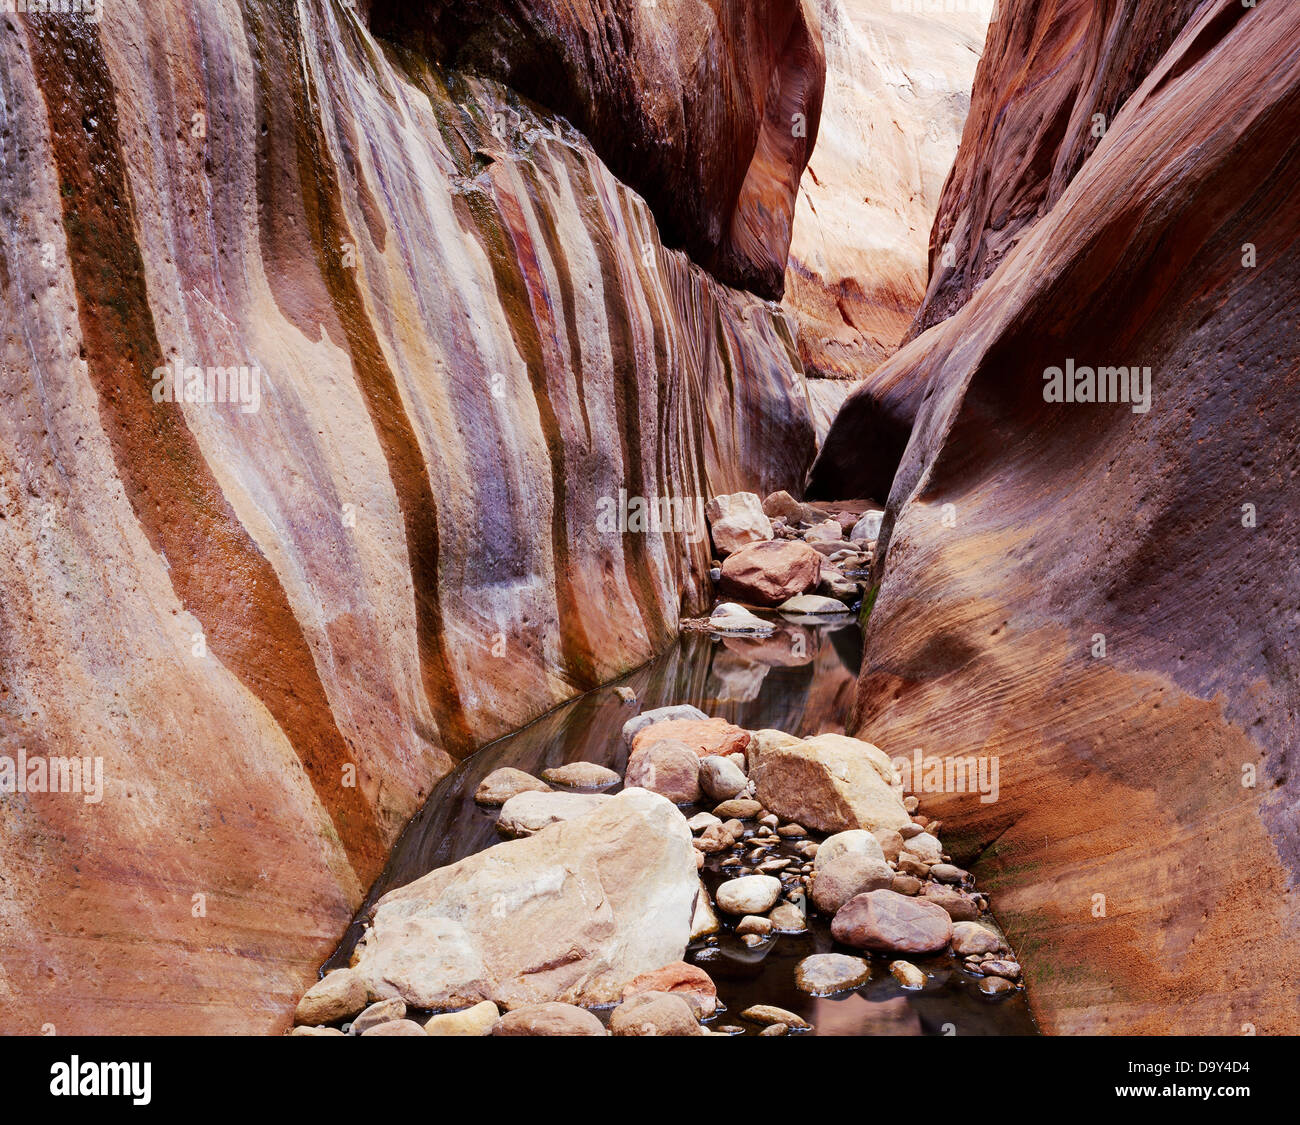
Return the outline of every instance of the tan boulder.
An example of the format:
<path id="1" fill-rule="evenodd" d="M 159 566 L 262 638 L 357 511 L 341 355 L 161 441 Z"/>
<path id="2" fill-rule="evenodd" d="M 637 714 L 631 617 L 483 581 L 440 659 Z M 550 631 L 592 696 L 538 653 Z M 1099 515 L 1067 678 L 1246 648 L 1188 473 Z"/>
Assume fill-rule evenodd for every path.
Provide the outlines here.
<path id="1" fill-rule="evenodd" d="M 706 506 L 705 512 L 717 551 L 722 558 L 750 544 L 772 540 L 773 532 L 771 522 L 764 513 L 761 501 L 756 494 L 744 492 L 712 498 Z"/>
<path id="2" fill-rule="evenodd" d="M 547 1002 L 527 1006 L 507 1013 L 496 1022 L 491 1032 L 495 1036 L 517 1037 L 522 1036 L 606 1036 L 607 1032 L 596 1016 L 583 1008 L 569 1004 L 557 1002 Z"/>
<path id="3" fill-rule="evenodd" d="M 503 833 L 513 837 L 530 836 L 553 824 L 591 812 L 613 798 L 599 794 L 525 791 L 509 799 L 502 808 L 496 827 Z"/>
<path id="4" fill-rule="evenodd" d="M 461 1036 L 484 1036 L 490 1034 L 500 1015 L 499 1009 L 491 1001 L 484 1001 L 469 1008 L 458 1011 L 434 1015 L 424 1025 L 425 1035 L 442 1037 Z"/>
<path id="5" fill-rule="evenodd" d="M 837 833 L 852 829 L 897 829 L 911 822 L 902 801 L 901 790 L 885 779 L 884 770 L 894 773 L 883 753 L 870 744 L 839 736 L 825 735 L 809 740 L 754 739 L 749 754 L 749 776 L 756 786 L 755 798 L 766 808 L 784 818 L 821 832 Z"/>
<path id="6" fill-rule="evenodd" d="M 663 797 L 635 788 L 607 798 L 592 812 L 555 824 L 533 837 L 499 844 L 381 897 L 372 912 L 373 923 L 355 970 L 375 997 L 400 996 L 413 1008 L 450 1010 L 489 1000 L 507 1008 L 556 1001 L 596 1005 L 619 1001 L 626 984 L 640 975 L 682 958 L 689 938 L 693 908 L 699 886 L 690 832 L 680 812 Z"/>
<path id="7" fill-rule="evenodd" d="M 947 912 L 933 903 L 881 889 L 856 896 L 841 908 L 832 921 L 832 935 L 837 941 L 855 948 L 886 952 L 931 953 L 944 949 L 953 936 L 954 926 Z"/>
<path id="8" fill-rule="evenodd" d="M 364 1009 L 368 1002 L 368 992 L 364 979 L 348 967 L 330 972 L 305 992 L 298 1004 L 294 1014 L 295 1024 L 314 1026 L 348 1020 Z"/>
<path id="9" fill-rule="evenodd" d="M 492 807 L 502 806 L 511 798 L 523 792 L 549 792 L 549 785 L 524 771 L 511 767 L 504 767 L 493 771 L 482 780 L 476 790 L 474 799 L 478 803 Z"/>

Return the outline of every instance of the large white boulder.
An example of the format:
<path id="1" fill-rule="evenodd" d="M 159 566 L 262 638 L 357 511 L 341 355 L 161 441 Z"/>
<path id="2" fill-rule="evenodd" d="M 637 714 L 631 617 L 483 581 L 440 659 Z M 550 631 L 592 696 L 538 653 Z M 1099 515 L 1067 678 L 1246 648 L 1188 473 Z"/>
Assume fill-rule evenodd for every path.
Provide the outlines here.
<path id="1" fill-rule="evenodd" d="M 699 883 L 690 831 L 681 813 L 661 796 L 633 788 L 603 800 L 593 812 L 554 824 L 529 838 L 499 844 L 383 896 L 372 911 L 372 922 L 355 968 L 375 997 L 400 996 L 410 1007 L 450 1010 L 489 1000 L 507 1009 L 551 1001 L 598 1006 L 621 1000 L 623 987 L 638 976 L 684 957 Z"/>

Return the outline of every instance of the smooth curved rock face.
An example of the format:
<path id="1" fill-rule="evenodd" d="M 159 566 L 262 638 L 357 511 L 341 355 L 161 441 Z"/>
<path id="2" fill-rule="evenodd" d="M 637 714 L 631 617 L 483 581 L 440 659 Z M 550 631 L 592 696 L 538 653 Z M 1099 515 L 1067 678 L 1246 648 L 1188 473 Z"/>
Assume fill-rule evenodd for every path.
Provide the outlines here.
<path id="1" fill-rule="evenodd" d="M 596 1006 L 621 1000 L 623 989 L 639 976 L 681 959 L 687 946 L 698 885 L 691 835 L 684 818 L 670 802 L 645 790 L 629 789 L 613 797 L 597 797 L 598 810 L 553 825 L 533 837 L 498 845 L 426 876 L 381 898 L 372 912 L 373 927 L 362 946 L 356 970 L 376 997 L 399 996 L 415 1008 L 456 1009 L 489 999 L 507 1009 L 553 1001 Z"/>
<path id="2" fill-rule="evenodd" d="M 669 244 L 686 247 L 695 260 L 725 282 L 776 299 L 782 292 L 798 183 L 817 137 L 825 75 L 825 60 L 815 6 L 808 0 L 657 0 L 654 4 L 580 0 L 434 0 L 420 5 L 404 0 L 373 0 L 370 21 L 377 34 L 421 49 L 448 64 L 491 75 L 574 121 L 617 175 L 647 196 Z"/>
<path id="3" fill-rule="evenodd" d="M 993 892 L 999 919 L 1025 964 L 1029 996 L 1043 1027 L 1060 1032 L 1170 1033 L 1296 1033 L 1300 970 L 1292 954 L 1300 933 L 1294 889 L 1300 870 L 1294 737 L 1300 705 L 1294 609 L 1300 602 L 1296 518 L 1300 210 L 1295 207 L 1300 127 L 1300 8 L 1222 0 L 1205 6 L 1156 61 L 1050 211 L 1028 229 L 968 304 L 906 351 L 915 379 L 932 387 L 891 497 L 879 554 L 884 579 L 867 628 L 855 726 L 883 745 L 999 763 L 999 799 L 985 804 L 969 792 L 925 794 L 927 813 L 943 818 L 945 846 Z M 1150 366 L 1152 408 L 1044 401 L 1044 372 L 1073 358 L 1077 364 Z M 1092 915 L 1097 894 L 1106 894 L 1106 918 Z M 1124 76 L 1097 75 L 1106 88 L 1123 86 Z M 1012 24 L 1034 6 L 1009 5 Z M 1024 78 L 1045 75 L 1046 56 Z"/>
<path id="4" fill-rule="evenodd" d="M 977 4 L 957 5 L 963 11 L 944 11 L 944 4 L 901 5 L 895 0 L 816 0 L 826 52 L 826 91 L 817 145 L 801 183 L 786 283 L 785 305 L 798 315 L 800 354 L 809 373 L 833 381 L 866 377 L 897 349 L 924 297 L 928 275 L 928 236 L 967 114 L 971 87 L 988 24 L 988 11 Z M 817 379 L 813 387 L 835 393 Z"/>
<path id="5" fill-rule="evenodd" d="M 105 792 L 100 805 L 35 792 L 2 804 L 12 872 L 0 891 L 0 944 L 8 951 L 0 994 L 23 999 L 23 1008 L 67 1034 L 278 1031 L 382 866 L 390 843 L 452 761 L 566 699 L 643 663 L 709 602 L 706 497 L 797 481 L 812 456 L 813 431 L 789 322 L 778 309 L 728 290 L 658 241 L 651 209 L 613 176 L 579 134 L 496 84 L 439 73 L 383 47 L 341 5 L 246 2 L 185 18 L 108 3 L 98 26 L 74 16 L 8 18 L 0 50 L 11 136 L 0 153 L 0 285 L 5 361 L 0 367 L 0 556 L 2 560 L 0 741 L 42 755 L 102 754 Z M 258 403 L 154 402 L 154 370 L 176 364 L 246 371 Z M 624 501 L 672 501 L 666 531 L 626 531 Z"/>
<path id="6" fill-rule="evenodd" d="M 951 315 L 967 301 L 1032 225 L 1058 202 L 1130 96 L 1159 65 L 1168 48 L 1203 0 L 1169 0 L 1155 5 L 1142 0 L 1118 0 L 1106 4 L 1064 0 L 1002 3 L 989 31 L 976 76 L 958 157 L 945 183 L 930 238 L 930 275 L 924 302 L 908 335 L 909 339 Z M 1212 47 L 1219 33 L 1212 28 L 1204 45 Z M 1248 10 L 1238 1 L 1237 12 Z"/>

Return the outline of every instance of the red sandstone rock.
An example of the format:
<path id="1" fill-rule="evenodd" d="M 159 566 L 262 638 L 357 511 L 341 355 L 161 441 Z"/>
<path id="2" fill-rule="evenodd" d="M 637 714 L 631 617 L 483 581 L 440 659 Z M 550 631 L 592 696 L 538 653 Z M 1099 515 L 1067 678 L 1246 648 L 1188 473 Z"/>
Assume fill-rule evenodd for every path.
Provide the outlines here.
<path id="1" fill-rule="evenodd" d="M 684 995 L 695 1007 L 701 1018 L 707 1018 L 716 1009 L 717 991 L 714 983 L 705 971 L 694 965 L 679 961 L 639 976 L 629 983 L 623 990 L 623 1000 L 647 992 L 664 992 Z"/>
<path id="2" fill-rule="evenodd" d="M 813 431 L 789 320 L 766 302 L 728 290 L 657 239 L 655 215 L 571 127 L 491 81 L 438 70 L 364 43 L 341 8 L 248 1 L 181 20 L 156 7 L 106 4 L 98 25 L 68 13 L 7 18 L 0 48 L 9 134 L 0 154 L 0 510 L 1 742 L 34 755 L 102 754 L 104 802 L 33 793 L 0 802 L 8 869 L 0 890 L 0 956 L 13 1033 L 176 1033 L 280 1031 L 381 868 L 400 829 L 455 760 L 572 696 L 644 663 L 710 602 L 708 538 L 692 518 L 645 535 L 601 527 L 602 504 L 644 497 L 692 517 L 696 497 L 798 481 L 813 456 Z M 154 402 L 153 371 L 176 364 L 258 369 L 261 404 Z M 755 43 L 745 82 L 791 71 L 772 104 L 817 74 L 792 45 Z M 720 150 L 713 125 L 676 118 L 708 138 L 663 133 L 667 148 Z M 745 199 L 777 203 L 782 190 L 769 167 Z M 702 54 L 701 67 L 725 67 L 729 56 Z"/>
<path id="3" fill-rule="evenodd" d="M 969 145 L 964 142 L 946 215 L 968 215 L 968 240 L 986 248 L 963 266 L 977 279 L 1004 227 L 1017 233 L 970 301 L 891 360 L 892 377 L 931 389 L 894 487 L 876 565 L 883 581 L 869 621 L 855 725 L 886 746 L 943 746 L 945 754 L 993 757 L 1001 766 L 999 800 L 985 804 L 972 794 L 926 794 L 926 809 L 945 821 L 944 844 L 991 890 L 1010 943 L 1033 941 L 1025 966 L 1031 1002 L 1044 1028 L 1060 1032 L 1296 1033 L 1300 969 L 1293 957 L 1300 830 L 1290 813 L 1300 792 L 1293 756 L 1299 674 L 1289 607 L 1300 604 L 1294 533 L 1300 213 L 1293 198 L 1300 173 L 1299 7 L 1214 0 L 1183 27 L 1188 5 L 1002 4 L 1008 46 L 987 52 L 975 93 Z M 1079 363 L 1151 366 L 1152 408 L 1044 401 L 1044 371 L 1073 357 Z M 1093 109 L 1108 113 L 1108 130 L 1099 144 L 1083 139 Z M 1105 892 L 1107 917 L 1089 916 L 1094 894 Z M 1244 765 L 1259 772 L 1253 788 L 1241 784 Z"/>
<path id="4" fill-rule="evenodd" d="M 721 590 L 724 595 L 762 606 L 776 606 L 792 597 L 815 588 L 820 578 L 823 557 L 809 545 L 797 540 L 774 540 L 742 548 L 723 561 Z"/>
<path id="5" fill-rule="evenodd" d="M 575 122 L 618 176 L 646 195 L 669 244 L 686 246 L 693 258 L 723 281 L 776 299 L 782 294 L 798 181 L 817 137 L 825 76 L 825 61 L 816 9 L 808 0 L 659 0 L 654 4 L 580 0 L 470 0 L 414 5 L 402 0 L 372 0 L 371 26 L 376 33 L 455 65 L 494 76 Z"/>
<path id="6" fill-rule="evenodd" d="M 633 738 L 632 752 L 664 740 L 680 741 L 692 749 L 700 758 L 744 752 L 751 740 L 748 732 L 720 718 L 711 718 L 702 720 L 685 719 L 660 722 L 644 728 Z"/>
<path id="7" fill-rule="evenodd" d="M 858 895 L 841 907 L 832 920 L 832 934 L 835 940 L 859 949 L 921 954 L 938 952 L 946 947 L 952 935 L 953 924 L 947 912 L 933 903 L 899 894 L 891 890 L 880 889 Z"/>

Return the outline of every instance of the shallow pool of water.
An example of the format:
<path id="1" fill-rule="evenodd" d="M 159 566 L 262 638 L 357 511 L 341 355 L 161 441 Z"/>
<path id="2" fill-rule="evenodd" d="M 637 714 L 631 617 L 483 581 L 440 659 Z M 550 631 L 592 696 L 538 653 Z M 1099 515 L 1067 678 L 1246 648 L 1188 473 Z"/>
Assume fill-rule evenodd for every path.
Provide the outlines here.
<path id="1" fill-rule="evenodd" d="M 371 905 L 386 892 L 502 841 L 495 827 L 498 810 L 477 806 L 472 797 L 480 781 L 494 770 L 509 765 L 534 774 L 571 762 L 591 761 L 624 773 L 628 753 L 620 734 L 625 721 L 642 710 L 687 702 L 748 729 L 774 728 L 802 736 L 843 731 L 852 703 L 861 650 L 859 628 L 852 621 L 840 627 L 785 624 L 770 638 L 724 638 L 687 634 L 670 651 L 617 683 L 574 700 L 515 733 L 482 749 L 442 780 L 399 839 L 389 862 L 326 968 L 346 965 Z M 932 978 L 922 992 L 904 992 L 887 972 L 888 958 L 874 958 L 872 980 L 855 991 L 831 998 L 811 998 L 795 988 L 795 966 L 802 957 L 821 952 L 857 952 L 834 945 L 826 920 L 813 915 L 808 934 L 779 936 L 752 950 L 730 934 L 693 945 L 687 957 L 710 972 L 726 1010 L 711 1025 L 743 1024 L 737 1014 L 751 1004 L 773 1004 L 803 1015 L 821 1035 L 927 1034 L 1035 1034 L 1023 992 L 994 999 L 978 994 L 977 981 L 946 957 L 915 960 Z M 720 876 L 715 856 L 703 875 L 711 890 Z M 612 687 L 627 686 L 637 694 L 636 704 L 623 702 Z"/>

